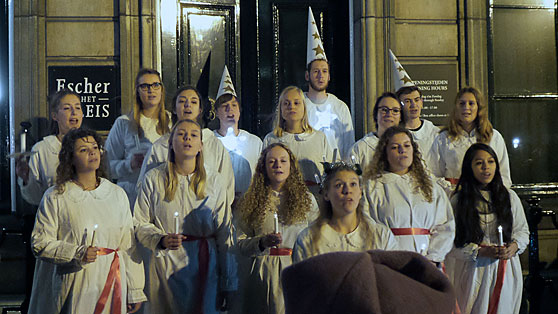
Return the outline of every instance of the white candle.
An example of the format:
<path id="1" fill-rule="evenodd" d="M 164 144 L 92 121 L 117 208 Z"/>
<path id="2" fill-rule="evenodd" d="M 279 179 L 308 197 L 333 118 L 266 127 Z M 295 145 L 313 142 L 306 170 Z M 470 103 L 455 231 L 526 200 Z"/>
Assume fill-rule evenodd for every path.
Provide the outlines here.
<path id="1" fill-rule="evenodd" d="M 356 157 L 353 155 L 351 155 L 351 160 L 353 164 L 354 164 L 358 163 L 356 161 Z"/>
<path id="2" fill-rule="evenodd" d="M 274 213 L 274 231 L 275 233 L 279 233 L 279 224 L 278 217 L 277 213 Z"/>
<path id="3" fill-rule="evenodd" d="M 321 184 L 321 182 L 320 178 L 318 174 L 314 174 L 315 178 L 317 184 Z"/>
<path id="4" fill-rule="evenodd" d="M 179 219 L 178 214 L 179 216 L 178 212 L 176 212 L 174 213 L 175 227 L 175 233 L 178 234 L 179 232 Z"/>
<path id="5" fill-rule="evenodd" d="M 92 247 L 94 246 L 96 231 L 98 227 L 97 223 L 96 225 L 95 223 L 93 233 L 91 243 L 90 247 L 91 245 Z"/>
<path id="6" fill-rule="evenodd" d="M 139 137 L 136 133 L 136 135 L 134 135 L 135 144 L 136 146 L 136 150 L 138 150 L 139 151 L 141 147 L 140 146 L 140 142 Z"/>
<path id="7" fill-rule="evenodd" d="M 333 152 L 333 157 L 332 162 L 335 163 L 337 158 L 338 149 L 336 147 Z"/>
<path id="8" fill-rule="evenodd" d="M 21 151 L 22 153 L 26 151 L 26 130 L 25 130 L 21 133 L 20 138 L 20 145 Z"/>
<path id="9" fill-rule="evenodd" d="M 499 227 L 498 225 L 499 241 L 499 246 L 503 246 L 504 245 L 503 236 L 503 229 L 501 225 Z"/>

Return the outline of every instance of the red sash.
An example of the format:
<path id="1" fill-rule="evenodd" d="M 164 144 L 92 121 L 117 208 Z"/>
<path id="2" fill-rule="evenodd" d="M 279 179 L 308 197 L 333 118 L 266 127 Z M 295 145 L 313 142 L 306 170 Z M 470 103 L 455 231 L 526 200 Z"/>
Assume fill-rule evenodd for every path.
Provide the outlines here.
<path id="1" fill-rule="evenodd" d="M 318 185 L 315 181 L 309 180 L 304 181 L 305 185 L 308 186 L 314 186 Z"/>
<path id="2" fill-rule="evenodd" d="M 450 182 L 453 185 L 457 185 L 459 181 L 459 178 L 445 178 L 445 180 Z"/>
<path id="3" fill-rule="evenodd" d="M 188 235 L 184 235 L 187 237 L 184 241 L 199 241 L 198 254 L 198 287 L 197 292 L 198 294 L 193 314 L 194 313 L 204 314 L 204 297 L 206 290 L 209 267 L 209 245 L 208 241 L 206 237 L 200 237 Z"/>
<path id="4" fill-rule="evenodd" d="M 288 248 L 277 248 L 274 247 L 270 248 L 270 256 L 291 256 L 292 254 L 292 249 Z"/>
<path id="5" fill-rule="evenodd" d="M 392 233 L 396 236 L 407 235 L 429 235 L 431 234 L 429 229 L 419 228 L 391 228 Z"/>
<path id="6" fill-rule="evenodd" d="M 118 256 L 117 250 L 106 248 L 98 248 L 97 255 L 106 255 L 114 253 L 114 257 L 112 261 L 105 285 L 95 307 L 94 314 L 98 314 L 102 312 L 105 306 L 112 287 L 114 286 L 110 313 L 115 314 L 121 314 L 122 295 L 121 278 L 119 259 L 119 254 Z"/>
<path id="7" fill-rule="evenodd" d="M 498 307 L 499 302 L 503 285 L 504 277 L 508 260 L 502 260 L 502 259 L 498 261 L 497 278 L 496 283 L 492 292 L 489 303 L 488 314 L 493 314 L 497 313 Z"/>

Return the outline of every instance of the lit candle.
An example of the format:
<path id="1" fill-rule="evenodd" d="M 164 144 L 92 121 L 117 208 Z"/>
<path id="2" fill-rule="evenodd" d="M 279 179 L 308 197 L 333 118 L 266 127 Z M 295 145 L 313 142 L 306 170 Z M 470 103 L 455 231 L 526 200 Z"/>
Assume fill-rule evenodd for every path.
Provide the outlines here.
<path id="1" fill-rule="evenodd" d="M 499 246 L 503 246 L 504 245 L 503 236 L 503 229 L 501 225 L 499 227 L 498 225 L 499 241 Z"/>
<path id="2" fill-rule="evenodd" d="M 174 213 L 175 227 L 175 233 L 178 234 L 179 232 L 179 219 L 178 214 L 179 216 L 178 212 L 176 212 Z"/>
<path id="3" fill-rule="evenodd" d="M 279 233 L 279 224 L 278 217 L 277 213 L 274 213 L 274 231 L 275 233 Z"/>
<path id="4" fill-rule="evenodd" d="M 356 161 L 356 157 L 353 155 L 351 155 L 351 160 L 353 164 L 354 164 L 358 163 Z"/>
<path id="5" fill-rule="evenodd" d="M 90 246 L 92 247 L 94 246 L 96 231 L 98 227 L 97 223 L 96 225 L 95 223 L 92 237 L 91 244 Z"/>
<path id="6" fill-rule="evenodd" d="M 320 178 L 318 174 L 314 174 L 315 178 L 317 184 L 321 184 L 321 182 Z"/>
<path id="7" fill-rule="evenodd" d="M 21 153 L 24 153 L 26 150 L 26 130 L 23 130 L 23 131 L 20 136 L 20 143 Z"/>

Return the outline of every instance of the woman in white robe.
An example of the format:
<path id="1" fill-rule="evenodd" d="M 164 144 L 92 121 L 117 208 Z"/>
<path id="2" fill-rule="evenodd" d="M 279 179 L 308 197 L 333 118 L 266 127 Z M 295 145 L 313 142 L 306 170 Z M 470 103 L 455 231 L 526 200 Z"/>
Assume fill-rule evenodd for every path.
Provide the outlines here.
<path id="1" fill-rule="evenodd" d="M 455 287 L 458 303 L 463 313 L 517 314 L 520 310 L 523 286 L 523 278 L 519 256 L 526 248 L 529 242 L 529 230 L 521 202 L 515 192 L 505 187 L 500 172 L 497 154 L 486 144 L 478 143 L 472 145 L 465 154 L 462 165 L 462 173 L 452 201 L 456 219 L 456 229 L 455 246 L 448 256 L 447 268 L 449 277 Z M 501 291 L 496 291 L 496 286 L 501 286 Z M 491 297 L 499 295 L 499 301 Z M 498 226 L 502 226 L 500 236 Z"/>
<path id="2" fill-rule="evenodd" d="M 365 191 L 365 209 L 375 221 L 390 228 L 397 239 L 400 249 L 417 252 L 440 266 L 448 252 L 451 250 L 455 232 L 455 223 L 450 203 L 446 194 L 440 185 L 436 184 L 428 174 L 419 156 L 418 147 L 407 129 L 400 127 L 391 127 L 383 134 L 378 145 L 378 149 L 373 157 L 372 166 L 365 175 L 367 181 Z"/>
<path id="3" fill-rule="evenodd" d="M 359 173 L 362 171 L 358 167 L 341 162 L 325 165 L 325 176 L 322 184 L 320 208 L 320 216 L 311 226 L 299 233 L 293 252 L 293 262 L 298 262 L 316 255 L 339 251 L 360 252 L 376 249 L 391 250 L 397 249 L 395 238 L 388 228 L 373 221 L 362 213 L 362 187 Z"/>
<path id="4" fill-rule="evenodd" d="M 226 310 L 230 302 L 231 292 L 237 289 L 236 265 L 230 250 L 233 244 L 231 225 L 231 211 L 227 200 L 226 191 L 222 187 L 222 176 L 203 166 L 202 132 L 198 123 L 192 120 L 181 120 L 174 125 L 171 135 L 169 155 L 168 162 L 148 172 L 140 190 L 134 211 L 136 234 L 139 241 L 152 252 L 149 268 L 149 279 L 148 296 L 152 314 L 178 313 L 219 313 L 219 310 Z"/>
<path id="5" fill-rule="evenodd" d="M 202 131 L 202 136 L 204 151 L 204 164 L 206 169 L 210 169 L 221 174 L 226 183 L 227 195 L 231 204 L 234 199 L 234 189 L 235 185 L 233 168 L 231 162 L 228 152 L 220 141 L 216 138 L 211 130 L 205 127 Z M 201 118 L 203 110 L 201 106 L 201 95 L 193 86 L 186 86 L 178 89 L 175 94 L 172 101 L 177 120 L 181 120 L 188 119 L 196 121 L 201 124 Z M 148 151 L 141 167 L 139 178 L 143 178 L 148 171 L 166 162 L 168 157 L 169 146 L 168 145 L 170 134 L 167 133 L 153 143 L 153 145 Z M 140 180 L 138 187 L 142 184 Z"/>
<path id="6" fill-rule="evenodd" d="M 429 168 L 435 176 L 446 179 L 455 187 L 457 180 L 460 176 L 461 172 L 461 166 L 464 154 L 471 145 L 478 142 L 487 144 L 496 152 L 500 166 L 503 181 L 505 186 L 509 188 L 512 185 L 508 153 L 505 142 L 501 134 L 493 128 L 488 118 L 488 109 L 481 92 L 473 87 L 465 87 L 460 90 L 456 97 L 455 105 L 451 114 L 449 123 L 437 136 L 426 159 Z"/>
<path id="7" fill-rule="evenodd" d="M 376 132 L 370 132 L 352 146 L 346 161 L 360 164 L 364 173 L 370 168 L 370 164 L 380 138 L 389 127 L 401 125 L 402 120 L 401 116 L 403 111 L 403 108 L 396 95 L 390 92 L 386 92 L 377 98 L 373 111 Z"/>
<path id="8" fill-rule="evenodd" d="M 305 186 L 297 166 L 296 158 L 285 145 L 276 142 L 264 149 L 258 162 L 255 174 L 250 187 L 239 202 L 237 210 L 239 214 L 238 247 L 241 254 L 248 258 L 240 265 L 242 282 L 240 288 L 240 301 L 241 309 L 235 309 L 235 313 L 285 313 L 280 277 L 281 271 L 292 263 L 292 250 L 298 233 L 309 225 L 309 222 L 316 218 L 318 211 L 316 202 Z"/>
<path id="9" fill-rule="evenodd" d="M 136 312 L 141 304 L 146 298 L 143 292 L 144 279 L 142 264 L 134 255 L 134 236 L 132 219 L 127 196 L 121 188 L 104 178 L 104 172 L 100 166 L 102 157 L 100 148 L 101 138 L 93 131 L 79 129 L 70 131 L 63 139 L 60 157 L 61 162 L 57 169 L 56 185 L 47 191 L 41 202 L 32 236 L 31 246 L 35 255 L 44 263 L 51 263 L 55 267 L 47 269 L 38 268 L 35 276 L 29 313 L 114 313 L 118 308 L 122 314 L 127 311 Z"/>
<path id="10" fill-rule="evenodd" d="M 112 178 L 126 191 L 132 208 L 136 198 L 136 186 L 139 176 L 141 167 L 146 154 L 154 142 L 163 135 L 168 133 L 170 124 L 169 114 L 165 109 L 165 90 L 158 71 L 151 69 L 143 69 L 138 72 L 135 81 L 135 100 L 132 112 L 117 118 L 110 131 L 106 143 L 106 149 Z"/>
<path id="11" fill-rule="evenodd" d="M 273 143 L 283 143 L 289 148 L 298 160 L 300 170 L 306 184 L 315 197 L 319 197 L 319 188 L 315 178 L 316 175 L 320 176 L 323 172 L 323 166 L 321 162 L 333 159 L 333 152 L 324 133 L 313 129 L 308 122 L 308 115 L 304 99 L 304 95 L 300 88 L 293 86 L 288 86 L 281 92 L 274 119 L 274 130 L 266 135 L 263 141 L 264 148 Z"/>

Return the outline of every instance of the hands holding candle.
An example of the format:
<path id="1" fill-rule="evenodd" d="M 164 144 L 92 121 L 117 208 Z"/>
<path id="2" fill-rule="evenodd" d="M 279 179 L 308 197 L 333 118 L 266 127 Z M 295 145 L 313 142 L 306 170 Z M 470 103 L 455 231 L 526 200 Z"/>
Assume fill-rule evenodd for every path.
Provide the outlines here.
<path id="1" fill-rule="evenodd" d="M 503 238 L 503 230 L 502 226 L 498 226 L 498 246 L 489 246 L 480 248 L 478 254 L 479 256 L 491 258 L 496 259 L 509 259 L 515 255 L 518 250 L 518 246 L 516 242 L 513 242 L 508 244 L 504 243 Z"/>
<path id="2" fill-rule="evenodd" d="M 94 246 L 95 240 L 96 231 L 98 227 L 97 223 L 94 226 L 93 233 L 90 246 L 87 248 L 85 253 L 82 259 L 82 262 L 86 263 L 90 263 L 95 262 L 97 257 L 97 253 L 99 250 L 98 248 Z"/>
<path id="3" fill-rule="evenodd" d="M 264 236 L 260 239 L 259 243 L 259 247 L 261 251 L 265 250 L 266 248 L 273 247 L 280 245 L 282 242 L 282 237 L 280 233 L 279 232 L 279 224 L 278 217 L 277 213 L 274 213 L 274 233 L 271 233 Z"/>
<path id="4" fill-rule="evenodd" d="M 173 234 L 169 234 L 160 239 L 160 246 L 165 249 L 176 250 L 181 246 L 182 241 L 186 239 L 184 235 L 179 232 L 180 227 L 180 223 L 179 213 L 175 211 L 174 216 L 174 232 Z"/>

